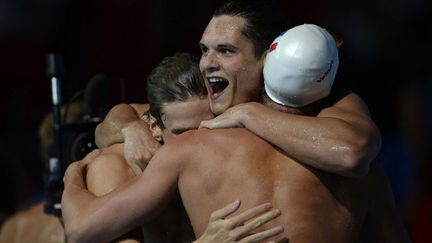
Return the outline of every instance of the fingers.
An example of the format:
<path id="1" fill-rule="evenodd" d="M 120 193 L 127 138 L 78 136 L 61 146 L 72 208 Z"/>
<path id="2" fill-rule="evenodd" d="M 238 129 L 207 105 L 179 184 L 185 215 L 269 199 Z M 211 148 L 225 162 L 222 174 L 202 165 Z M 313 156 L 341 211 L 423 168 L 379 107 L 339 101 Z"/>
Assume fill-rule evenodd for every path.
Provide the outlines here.
<path id="1" fill-rule="evenodd" d="M 63 179 L 64 184 L 75 184 L 79 186 L 85 187 L 84 179 L 85 170 L 87 166 L 90 162 L 95 160 L 97 156 L 101 153 L 101 150 L 97 149 L 96 149 L 86 155 L 82 160 L 71 163 L 67 168 L 64 176 Z"/>
<path id="2" fill-rule="evenodd" d="M 214 118 L 209 120 L 205 120 L 201 121 L 199 128 L 206 128 L 210 129 L 223 128 L 230 127 L 226 124 L 229 120 L 225 113 L 222 114 Z"/>
<path id="3" fill-rule="evenodd" d="M 226 128 L 237 127 L 237 125 L 232 123 L 230 120 L 222 115 L 219 116 L 211 120 L 206 120 L 201 122 L 199 128 L 217 129 L 218 128 Z"/>
<path id="4" fill-rule="evenodd" d="M 125 137 L 124 150 L 124 155 L 127 161 L 132 164 L 134 163 L 138 165 L 143 170 L 156 152 L 157 152 L 161 145 L 152 135 L 148 127 L 138 130 L 137 128 L 134 132 L 130 131 L 126 133 L 124 133 Z"/>
<path id="5" fill-rule="evenodd" d="M 283 232 L 283 227 L 281 226 L 274 227 L 266 230 L 257 228 L 271 221 L 281 215 L 281 211 L 278 209 L 271 210 L 273 206 L 269 203 L 265 203 L 245 211 L 233 217 L 227 218 L 230 215 L 237 211 L 240 206 L 240 200 L 237 200 L 212 213 L 205 233 L 200 237 L 198 242 L 241 242 L 245 243 L 258 242 L 269 239 Z M 253 233 L 256 229 L 265 231 Z"/>
<path id="6" fill-rule="evenodd" d="M 211 129 L 224 128 L 229 128 L 244 127 L 240 117 L 235 110 L 235 109 L 230 108 L 222 114 L 210 120 L 206 120 L 201 122 L 199 128 L 207 128 Z"/>
<path id="7" fill-rule="evenodd" d="M 234 217 L 229 219 L 231 224 L 231 228 L 233 228 L 239 225 L 242 225 L 247 221 L 265 212 L 266 212 L 272 208 L 272 205 L 269 203 L 265 203 L 256 207 L 249 209 L 242 213 Z M 262 218 L 261 217 L 261 216 L 257 218 L 258 219 Z"/>
<path id="8" fill-rule="evenodd" d="M 237 210 L 240 206 L 240 200 L 235 200 L 235 201 L 231 203 L 226 206 L 225 207 L 213 212 L 210 218 L 210 221 L 214 221 L 219 219 L 223 219 L 225 218 Z"/>
<path id="9" fill-rule="evenodd" d="M 89 153 L 81 160 L 78 162 L 83 166 L 84 166 L 95 160 L 98 155 L 103 151 L 99 149 L 94 149 L 93 151 Z"/>
<path id="10" fill-rule="evenodd" d="M 129 163 L 129 160 L 127 163 L 130 167 L 135 175 L 140 175 L 143 171 L 144 169 L 139 166 L 139 164 L 135 163 Z"/>
<path id="11" fill-rule="evenodd" d="M 102 150 L 98 149 L 94 149 L 93 151 L 89 153 L 80 161 L 79 160 L 80 171 L 80 175 L 82 176 L 86 175 L 87 171 L 87 165 L 96 159 L 102 152 Z"/>
<path id="12" fill-rule="evenodd" d="M 242 238 L 247 235 L 254 230 L 258 228 L 264 224 L 268 222 L 281 215 L 281 211 L 279 209 L 275 209 L 265 213 L 255 218 L 243 226 L 236 229 L 236 235 L 238 235 L 238 239 Z"/>
<path id="13" fill-rule="evenodd" d="M 71 163 L 68 167 L 63 178 L 64 185 L 66 186 L 70 184 L 72 184 L 76 185 L 80 187 L 85 187 L 82 171 L 83 165 L 82 167 L 81 161 Z"/>
<path id="14" fill-rule="evenodd" d="M 268 239 L 277 235 L 281 234 L 284 230 L 282 226 L 278 226 L 268 230 L 250 235 L 251 236 L 246 237 L 239 241 L 240 243 L 253 242 L 260 242 L 263 240 Z M 275 241 L 270 241 L 273 242 Z"/>
<path id="15" fill-rule="evenodd" d="M 211 124 L 213 123 L 211 121 L 213 120 L 204 120 L 203 122 L 202 120 L 199 126 L 199 129 L 203 128 L 207 128 L 211 129 L 212 128 Z"/>

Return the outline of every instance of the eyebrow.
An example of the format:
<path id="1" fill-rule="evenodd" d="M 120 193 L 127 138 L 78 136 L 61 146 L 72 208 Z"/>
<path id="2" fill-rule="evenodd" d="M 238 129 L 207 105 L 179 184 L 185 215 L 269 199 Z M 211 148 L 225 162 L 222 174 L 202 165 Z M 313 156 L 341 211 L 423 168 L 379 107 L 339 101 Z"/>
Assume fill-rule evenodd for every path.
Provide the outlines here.
<path id="1" fill-rule="evenodd" d="M 216 49 L 224 49 L 224 48 L 228 49 L 232 49 L 236 51 L 239 49 L 239 48 L 233 45 L 229 44 L 219 44 Z M 207 48 L 209 47 L 205 44 L 201 42 L 199 42 L 200 49 L 201 48 L 205 47 Z"/>
<path id="2" fill-rule="evenodd" d="M 229 49 L 238 50 L 239 48 L 233 45 L 229 44 L 221 44 L 216 47 L 219 49 Z"/>

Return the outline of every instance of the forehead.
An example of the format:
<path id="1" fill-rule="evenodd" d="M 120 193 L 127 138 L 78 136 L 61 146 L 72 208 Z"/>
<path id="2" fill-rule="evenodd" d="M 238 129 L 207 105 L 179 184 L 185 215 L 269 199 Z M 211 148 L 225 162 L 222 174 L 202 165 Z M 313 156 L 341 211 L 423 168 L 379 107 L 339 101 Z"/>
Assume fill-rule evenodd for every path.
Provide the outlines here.
<path id="1" fill-rule="evenodd" d="M 207 45 L 227 43 L 233 44 L 239 46 L 245 42 L 250 42 L 242 33 L 242 32 L 246 25 L 247 21 L 244 17 L 222 15 L 223 16 L 213 17 L 207 26 L 203 34 L 200 42 Z"/>
<path id="2" fill-rule="evenodd" d="M 168 130 L 183 128 L 197 128 L 202 120 L 211 118 L 213 115 L 210 110 L 209 104 L 207 98 L 200 99 L 195 97 L 194 99 L 182 102 L 177 102 L 168 104 L 164 106 L 163 111 L 163 116 L 164 124 Z"/>

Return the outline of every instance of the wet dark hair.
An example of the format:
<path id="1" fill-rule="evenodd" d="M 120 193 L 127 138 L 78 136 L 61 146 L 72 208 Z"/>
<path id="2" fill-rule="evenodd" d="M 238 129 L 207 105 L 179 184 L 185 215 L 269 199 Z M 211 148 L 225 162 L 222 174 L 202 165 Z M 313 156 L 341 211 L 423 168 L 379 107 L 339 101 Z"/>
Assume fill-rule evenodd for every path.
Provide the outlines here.
<path id="1" fill-rule="evenodd" d="M 246 19 L 247 21 L 246 27 L 242 30 L 242 34 L 252 42 L 254 47 L 254 53 L 256 58 L 260 58 L 265 51 L 269 48 L 274 39 L 287 29 L 287 23 L 281 12 L 281 8 L 278 0 L 227 0 L 213 13 L 213 17 L 218 17 L 224 15 L 241 17 Z"/>
<path id="2" fill-rule="evenodd" d="M 156 123 L 161 129 L 165 129 L 162 119 L 163 111 L 163 107 L 169 103 L 186 101 L 194 97 L 204 98 L 207 94 L 204 82 L 198 66 L 198 59 L 186 53 L 177 53 L 172 56 L 165 57 L 157 67 L 152 70 L 147 80 L 147 94 L 148 102 L 150 106 L 149 113 L 156 119 Z"/>

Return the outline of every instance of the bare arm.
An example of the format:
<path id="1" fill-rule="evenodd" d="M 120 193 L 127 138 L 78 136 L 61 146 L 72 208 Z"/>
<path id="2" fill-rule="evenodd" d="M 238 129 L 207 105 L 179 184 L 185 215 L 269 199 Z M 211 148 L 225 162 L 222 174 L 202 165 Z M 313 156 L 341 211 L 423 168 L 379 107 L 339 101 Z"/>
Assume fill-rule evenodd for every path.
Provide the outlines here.
<path id="1" fill-rule="evenodd" d="M 169 153 L 162 151 L 155 156 L 142 175 L 135 177 L 104 196 L 98 197 L 86 190 L 83 176 L 87 164 L 98 155 L 96 150 L 81 161 L 73 163 L 68 167 L 65 176 L 65 187 L 62 199 L 62 209 L 66 232 L 69 242 L 90 242 L 109 241 L 157 215 L 159 209 L 162 209 L 177 187 L 177 179 L 180 167 L 177 161 L 181 156 L 182 149 L 175 150 L 165 145 Z M 234 217 L 223 219 L 234 212 L 241 204 L 237 202 L 213 213 L 206 232 L 197 242 L 209 243 L 214 242 L 221 242 L 220 239 L 225 239 L 229 243 L 231 239 L 242 240 L 237 242 L 256 242 L 279 234 L 284 230 L 280 226 L 261 232 L 256 232 L 250 235 L 251 231 L 280 215 L 280 211 L 276 209 L 270 211 L 271 205 L 267 204 L 261 205 L 246 211 Z M 92 168 L 88 168 L 88 173 L 92 173 Z"/>
<path id="2" fill-rule="evenodd" d="M 98 125 L 95 132 L 96 140 L 96 144 L 101 148 L 117 143 L 124 143 L 124 156 L 129 164 L 134 170 L 135 174 L 140 174 L 148 162 L 160 147 L 160 143 L 154 139 L 149 128 L 149 126 L 146 120 L 146 116 L 143 116 L 144 112 L 148 110 L 149 106 L 146 104 L 119 104 L 112 108 L 103 122 Z"/>
<path id="3" fill-rule="evenodd" d="M 110 192 L 119 186 L 125 183 L 136 175 L 128 165 L 127 165 L 125 160 L 120 153 L 118 154 L 111 151 L 107 152 L 105 151 L 88 165 L 86 180 L 86 183 L 88 190 L 97 196 L 101 196 Z M 141 229 L 139 227 L 116 239 L 115 242 L 134 243 L 139 242 L 143 242 L 143 237 Z M 113 146 L 119 146 L 118 150 L 122 152 L 124 146 L 118 145 Z"/>
<path id="4" fill-rule="evenodd" d="M 375 158 L 381 146 L 381 137 L 379 131 L 369 115 L 369 111 L 361 99 L 353 93 L 349 93 L 333 105 L 322 110 L 316 117 L 296 115 L 280 112 L 257 103 L 247 103 L 238 105 L 229 109 L 223 114 L 212 120 L 202 122 L 201 126 L 210 128 L 227 127 L 245 127 L 264 139 L 281 148 L 287 153 L 302 162 L 311 166 L 325 171 L 347 176 L 362 176 L 368 172 L 370 162 Z"/>
<path id="5" fill-rule="evenodd" d="M 96 152 L 89 155 L 81 161 L 73 163 L 69 166 L 65 174 L 65 185 L 62 200 L 62 209 L 66 232 L 69 242 L 99 242 L 112 240 L 146 221 L 151 219 L 158 211 L 164 207 L 174 193 L 177 187 L 177 181 L 178 169 L 177 164 L 171 155 L 176 156 L 174 152 L 170 150 L 170 153 L 162 153 L 168 156 L 155 156 L 155 163 L 150 163 L 144 172 L 139 176 L 133 178 L 113 191 L 101 197 L 97 197 L 88 191 L 86 189 L 83 175 L 86 168 L 86 164 L 94 158 Z"/>
<path id="6" fill-rule="evenodd" d="M 132 122 L 139 120 L 143 113 L 148 110 L 149 107 L 148 104 L 118 104 L 111 109 L 107 115 L 103 122 L 98 125 L 95 132 L 96 145 L 100 148 L 104 148 L 116 143 L 120 143 L 124 142 L 124 136 L 122 132 L 122 129 L 128 126 Z"/>

